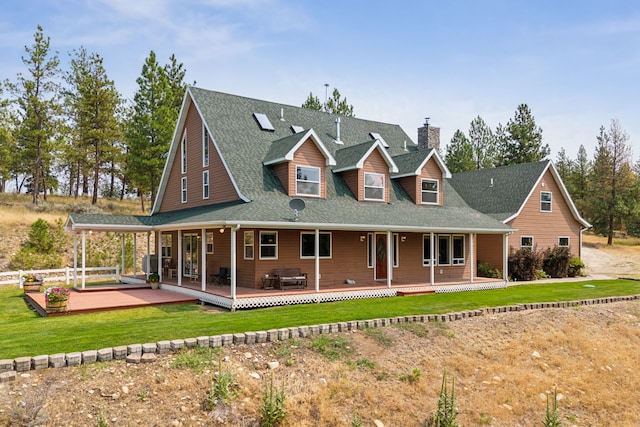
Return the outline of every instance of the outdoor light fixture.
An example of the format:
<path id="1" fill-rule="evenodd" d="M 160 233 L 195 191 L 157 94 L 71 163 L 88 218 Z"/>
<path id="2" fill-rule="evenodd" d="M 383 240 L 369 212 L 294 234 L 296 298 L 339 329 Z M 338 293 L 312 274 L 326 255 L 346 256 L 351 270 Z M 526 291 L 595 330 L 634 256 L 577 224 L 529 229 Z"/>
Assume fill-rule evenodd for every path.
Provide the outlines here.
<path id="1" fill-rule="evenodd" d="M 405 242 L 407 238 L 407 237 L 406 235 L 402 235 L 401 238 L 401 242 Z"/>
<path id="2" fill-rule="evenodd" d="M 219 230 L 219 231 L 222 235 L 225 231 L 225 228 L 223 227 L 222 226 Z"/>
<path id="3" fill-rule="evenodd" d="M 360 242 L 364 242 L 366 238 L 366 236 L 364 235 L 360 235 Z"/>

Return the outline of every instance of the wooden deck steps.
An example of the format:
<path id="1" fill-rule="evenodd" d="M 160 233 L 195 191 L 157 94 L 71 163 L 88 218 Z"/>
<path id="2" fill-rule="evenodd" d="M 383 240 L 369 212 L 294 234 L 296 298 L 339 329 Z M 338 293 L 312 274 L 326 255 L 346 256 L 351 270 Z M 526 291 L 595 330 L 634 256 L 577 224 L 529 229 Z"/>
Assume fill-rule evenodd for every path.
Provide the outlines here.
<path id="1" fill-rule="evenodd" d="M 433 289 L 420 289 L 418 290 L 398 290 L 397 292 L 397 296 L 414 296 L 431 294 L 435 294 L 437 292 Z"/>

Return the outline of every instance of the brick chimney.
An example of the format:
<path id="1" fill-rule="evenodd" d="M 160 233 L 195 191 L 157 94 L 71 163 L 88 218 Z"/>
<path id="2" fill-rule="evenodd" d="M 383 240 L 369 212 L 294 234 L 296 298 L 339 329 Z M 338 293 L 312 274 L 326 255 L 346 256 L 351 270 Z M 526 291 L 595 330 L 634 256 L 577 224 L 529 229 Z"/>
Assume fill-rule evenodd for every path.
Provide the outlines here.
<path id="1" fill-rule="evenodd" d="M 429 126 L 429 117 L 425 118 L 425 123 L 422 127 L 418 128 L 418 149 L 424 149 L 433 148 L 439 152 L 440 150 L 440 127 Z"/>

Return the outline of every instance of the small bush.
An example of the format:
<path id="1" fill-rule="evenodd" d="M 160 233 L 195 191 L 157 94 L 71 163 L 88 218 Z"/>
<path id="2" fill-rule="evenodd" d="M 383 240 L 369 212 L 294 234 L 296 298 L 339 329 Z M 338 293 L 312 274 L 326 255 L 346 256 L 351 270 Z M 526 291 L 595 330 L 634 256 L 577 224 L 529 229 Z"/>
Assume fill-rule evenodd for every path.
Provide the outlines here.
<path id="1" fill-rule="evenodd" d="M 211 411 L 220 403 L 229 403 L 230 401 L 237 393 L 238 383 L 235 381 L 236 375 L 232 373 L 228 367 L 222 367 L 221 359 L 218 362 L 219 369 L 214 376 L 212 380 L 203 405 L 205 409 Z"/>
<path id="2" fill-rule="evenodd" d="M 544 252 L 543 269 L 551 278 L 563 278 L 568 276 L 570 252 L 568 247 L 560 247 L 556 246 L 552 248 L 547 248 Z"/>
<path id="3" fill-rule="evenodd" d="M 584 275 L 584 271 L 585 265 L 582 260 L 578 257 L 571 257 L 569 260 L 568 273 L 568 277 L 580 277 Z"/>
<path id="4" fill-rule="evenodd" d="M 477 268 L 477 275 L 482 277 L 502 279 L 502 272 L 496 268 L 494 268 L 492 264 L 487 262 L 479 262 Z"/>
<path id="5" fill-rule="evenodd" d="M 263 398 L 263 406 L 261 410 L 262 419 L 261 422 L 261 426 L 268 427 L 274 427 L 280 425 L 284 420 L 287 414 L 285 406 L 285 401 L 286 397 L 284 387 L 284 383 L 279 391 L 274 388 L 273 371 L 265 382 L 265 386 Z"/>
<path id="6" fill-rule="evenodd" d="M 537 277 L 537 270 L 542 269 L 543 258 L 540 252 L 536 250 L 532 250 L 525 248 L 524 248 L 511 252 L 508 259 L 509 269 L 511 280 L 526 281 L 535 280 Z"/>

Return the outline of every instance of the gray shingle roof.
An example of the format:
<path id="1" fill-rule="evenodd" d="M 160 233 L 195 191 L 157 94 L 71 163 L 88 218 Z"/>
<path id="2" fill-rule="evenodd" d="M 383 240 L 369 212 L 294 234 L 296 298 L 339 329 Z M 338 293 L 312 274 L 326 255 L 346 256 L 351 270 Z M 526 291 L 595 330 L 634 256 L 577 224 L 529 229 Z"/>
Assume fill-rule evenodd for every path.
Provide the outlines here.
<path id="1" fill-rule="evenodd" d="M 410 174 L 416 171 L 429 155 L 433 149 L 429 148 L 429 149 L 415 151 L 398 155 L 393 158 L 395 162 L 398 167 L 398 171 L 397 175 L 401 175 Z"/>
<path id="2" fill-rule="evenodd" d="M 336 169 L 343 170 L 355 168 L 357 163 L 361 160 L 366 153 L 376 142 L 374 139 L 366 142 L 342 148 L 336 151 L 335 158 L 336 156 Z"/>

